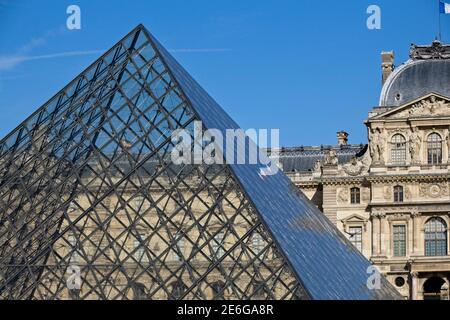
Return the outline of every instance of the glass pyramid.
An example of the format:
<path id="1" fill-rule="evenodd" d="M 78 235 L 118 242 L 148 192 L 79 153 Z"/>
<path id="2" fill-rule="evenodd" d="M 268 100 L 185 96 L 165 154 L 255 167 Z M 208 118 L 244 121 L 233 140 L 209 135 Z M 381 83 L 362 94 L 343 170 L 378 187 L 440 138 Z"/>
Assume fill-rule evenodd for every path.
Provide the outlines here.
<path id="1" fill-rule="evenodd" d="M 202 121 L 204 128 L 237 129 L 237 125 L 189 75 L 143 26 L 139 25 L 111 49 L 0 142 L 0 298 L 5 299 L 390 299 L 399 297 L 394 288 L 382 277 L 380 289 L 370 290 L 367 285 L 369 263 L 281 172 L 262 178 L 259 164 L 180 165 L 172 162 L 170 155 L 175 146 L 170 136 L 175 130 L 184 129 L 193 134 L 195 121 Z"/>

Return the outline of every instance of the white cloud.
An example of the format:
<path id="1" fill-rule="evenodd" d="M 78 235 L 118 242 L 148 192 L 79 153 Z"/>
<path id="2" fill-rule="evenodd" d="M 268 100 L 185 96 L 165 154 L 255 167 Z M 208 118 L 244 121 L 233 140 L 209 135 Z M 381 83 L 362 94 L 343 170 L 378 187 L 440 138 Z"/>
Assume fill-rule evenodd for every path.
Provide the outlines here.
<path id="1" fill-rule="evenodd" d="M 183 53 L 205 53 L 220 52 L 224 52 L 231 51 L 231 49 L 225 48 L 196 48 L 198 49 L 190 48 L 184 48 L 182 49 L 170 49 L 169 52 L 176 53 L 180 52 Z"/>
<path id="2" fill-rule="evenodd" d="M 100 54 L 104 52 L 104 50 L 88 50 L 86 51 L 71 51 L 51 54 L 39 55 L 32 56 L 28 55 L 18 55 L 4 56 L 0 56 L 0 70 L 8 70 L 12 69 L 22 63 L 25 62 L 37 60 L 49 59 L 67 57 L 89 55 Z"/>
<path id="3" fill-rule="evenodd" d="M 10 70 L 16 67 L 22 63 L 30 61 L 48 59 L 78 56 L 100 54 L 104 53 L 107 50 L 88 50 L 84 51 L 71 51 L 58 53 L 39 55 L 30 55 L 22 54 L 10 55 L 6 55 L 0 56 L 0 71 L 5 70 Z M 231 49 L 223 48 L 183 48 L 181 49 L 170 49 L 169 51 L 172 53 L 205 53 L 224 52 L 231 51 Z M 39 43 L 45 42 L 39 39 L 34 39 L 36 40 L 30 42 L 27 46 L 28 48 L 33 47 Z"/>

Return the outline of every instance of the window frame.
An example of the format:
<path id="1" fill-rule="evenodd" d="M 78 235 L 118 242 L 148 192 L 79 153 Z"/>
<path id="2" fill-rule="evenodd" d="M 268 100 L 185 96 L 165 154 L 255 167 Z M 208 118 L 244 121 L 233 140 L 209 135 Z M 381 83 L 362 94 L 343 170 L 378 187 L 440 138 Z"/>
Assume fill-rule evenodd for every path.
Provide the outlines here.
<path id="1" fill-rule="evenodd" d="M 397 257 L 406 257 L 408 248 L 407 245 L 407 237 L 408 239 L 407 230 L 407 225 L 403 223 L 396 223 L 392 225 L 392 231 L 391 235 L 392 239 L 392 256 Z M 402 233 L 396 232 L 397 231 L 395 230 L 400 228 L 404 229 Z M 403 235 L 403 239 L 400 239 L 398 235 Z M 396 243 L 398 243 L 397 250 L 399 251 L 396 251 Z"/>
<path id="2" fill-rule="evenodd" d="M 404 187 L 400 185 L 397 185 L 393 187 L 393 197 L 394 203 L 403 203 L 404 201 Z"/>
<path id="3" fill-rule="evenodd" d="M 361 189 L 358 187 L 354 187 L 350 188 L 350 204 L 361 204 Z"/>
<path id="4" fill-rule="evenodd" d="M 177 262 L 181 262 L 184 258 L 184 256 L 186 249 L 186 240 L 183 234 L 180 238 L 180 233 L 177 233 L 174 238 L 178 238 L 176 242 L 176 250 L 173 250 L 173 261 Z M 180 252 L 182 256 L 183 254 L 183 258 L 179 256 Z"/>
<path id="5" fill-rule="evenodd" d="M 407 151 L 407 143 L 406 139 L 402 134 L 398 133 L 395 133 L 391 138 L 391 156 L 390 158 L 391 164 L 396 165 L 405 165 L 406 163 Z M 402 140 L 396 141 L 398 137 Z"/>
<path id="6" fill-rule="evenodd" d="M 424 224 L 424 256 L 429 257 L 433 257 L 448 256 L 448 226 L 447 221 L 440 217 L 436 216 L 428 219 Z M 435 223 L 440 222 L 441 224 L 440 226 Z M 437 228 L 439 227 L 443 227 L 443 230 Z M 440 238 L 439 239 L 439 235 L 444 237 Z M 443 252 L 445 254 L 439 254 Z"/>
<path id="7" fill-rule="evenodd" d="M 224 245 L 225 241 L 225 231 L 221 230 L 217 233 L 218 229 L 212 240 L 211 248 L 213 252 L 211 252 L 211 255 L 217 259 L 220 259 L 225 253 Z"/>
<path id="8" fill-rule="evenodd" d="M 443 163 L 443 149 L 442 151 L 443 145 L 442 137 L 439 133 L 435 132 L 431 132 L 427 137 L 427 163 L 430 165 L 439 165 Z M 434 139 L 432 138 L 436 137 L 439 139 Z"/>
<path id="9" fill-rule="evenodd" d="M 348 225 L 348 230 L 347 232 L 349 236 L 349 240 L 355 248 L 359 250 L 362 254 L 363 248 L 363 236 L 364 230 L 363 226 L 357 225 L 350 225 L 349 227 Z M 357 233 L 354 233 L 353 234 L 352 229 L 358 229 L 361 231 Z M 356 240 L 352 239 L 357 236 Z M 358 238 L 359 235 L 359 240 Z"/>

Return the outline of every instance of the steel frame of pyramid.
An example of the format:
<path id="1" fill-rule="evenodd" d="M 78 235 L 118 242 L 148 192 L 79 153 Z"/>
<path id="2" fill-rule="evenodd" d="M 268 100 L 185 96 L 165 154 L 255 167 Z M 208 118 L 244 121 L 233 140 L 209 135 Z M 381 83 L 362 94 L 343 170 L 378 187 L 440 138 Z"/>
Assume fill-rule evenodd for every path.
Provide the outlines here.
<path id="1" fill-rule="evenodd" d="M 139 25 L 117 44 L 0 142 L 0 298 L 8 299 L 392 299 L 400 296 L 383 277 L 379 289 L 371 290 L 366 286 L 369 263 L 281 172 L 263 179 L 259 174 L 260 164 L 173 165 L 168 157 L 175 146 L 171 138 L 173 130 L 184 129 L 193 134 L 193 122 L 200 119 L 206 128 L 237 129 L 237 125 L 189 75 L 143 26 Z"/>

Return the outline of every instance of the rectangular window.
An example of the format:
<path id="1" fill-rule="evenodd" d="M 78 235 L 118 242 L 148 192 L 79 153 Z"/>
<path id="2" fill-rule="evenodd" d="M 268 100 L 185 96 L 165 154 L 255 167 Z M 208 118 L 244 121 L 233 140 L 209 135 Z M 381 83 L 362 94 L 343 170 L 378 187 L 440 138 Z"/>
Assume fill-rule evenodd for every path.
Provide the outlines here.
<path id="1" fill-rule="evenodd" d="M 260 254 L 264 247 L 264 241 L 261 235 L 259 234 L 254 234 L 252 240 L 252 248 L 253 250 L 256 255 Z"/>
<path id="2" fill-rule="evenodd" d="M 404 196 L 403 187 L 401 186 L 395 186 L 394 189 L 394 202 L 403 202 L 404 200 Z"/>
<path id="3" fill-rule="evenodd" d="M 356 188 L 351 188 L 350 192 L 351 200 L 351 204 L 359 204 L 360 202 L 360 189 L 355 187 Z"/>
<path id="4" fill-rule="evenodd" d="M 224 255 L 224 248 L 223 250 L 224 240 L 225 235 L 224 231 L 221 231 L 215 235 L 212 242 L 212 253 L 214 257 L 219 259 L 220 258 Z"/>
<path id="5" fill-rule="evenodd" d="M 134 249 L 134 259 L 138 261 L 139 262 L 148 262 L 148 257 L 146 254 L 144 244 L 143 242 L 145 241 L 147 236 L 144 234 L 140 235 L 140 237 L 142 239 L 134 239 L 133 243 Z"/>
<path id="6" fill-rule="evenodd" d="M 362 227 L 349 227 L 349 232 L 350 238 L 349 238 L 352 244 L 361 252 L 362 252 Z"/>
<path id="7" fill-rule="evenodd" d="M 80 257 L 77 239 L 74 235 L 69 235 L 68 239 L 69 245 L 70 259 L 70 263 L 79 263 Z"/>
<path id="8" fill-rule="evenodd" d="M 397 257 L 401 257 L 406 256 L 406 226 L 404 225 L 394 225 L 393 228 L 393 255 Z"/>
<path id="9" fill-rule="evenodd" d="M 184 259 L 185 247 L 185 238 L 179 238 L 177 242 L 176 243 L 176 247 L 174 248 L 173 255 L 173 260 L 176 261 L 181 261 Z M 179 237 L 178 235 L 175 237 Z"/>

